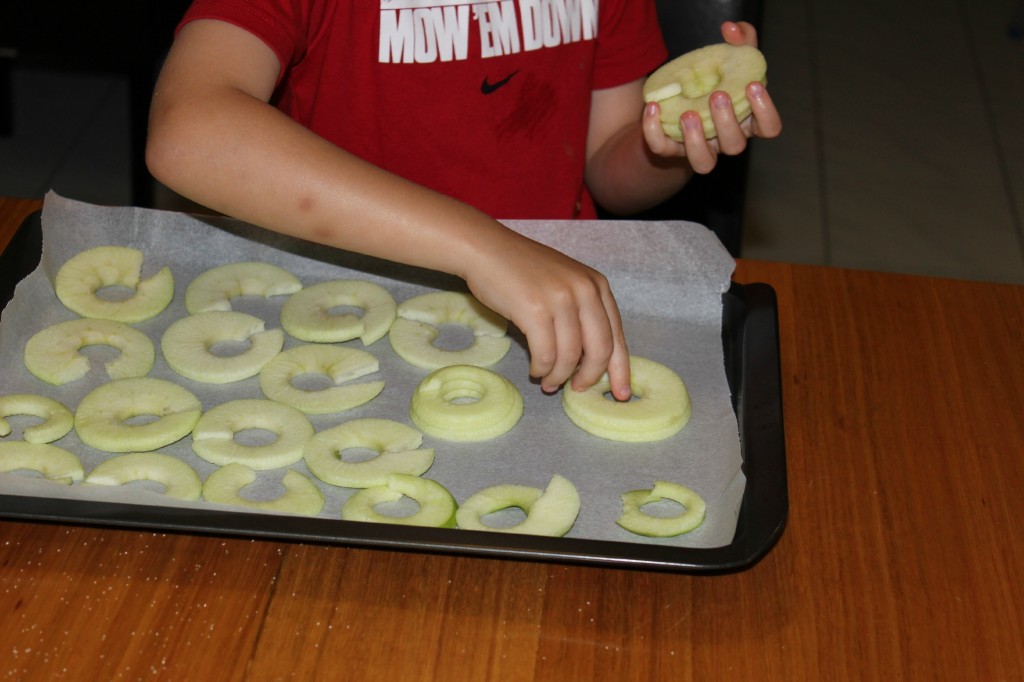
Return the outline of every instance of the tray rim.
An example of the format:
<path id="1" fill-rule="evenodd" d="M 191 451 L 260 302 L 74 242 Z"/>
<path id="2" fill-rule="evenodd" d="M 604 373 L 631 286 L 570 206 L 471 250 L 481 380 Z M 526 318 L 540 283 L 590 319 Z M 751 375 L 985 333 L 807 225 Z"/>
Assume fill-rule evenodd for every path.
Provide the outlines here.
<path id="1" fill-rule="evenodd" d="M 552 538 L 460 529 L 437 529 L 258 513 L 0 494 L 0 520 L 54 523 L 321 544 L 404 551 L 692 573 L 727 573 L 751 568 L 777 544 L 788 520 L 788 491 L 783 423 L 776 291 L 768 283 L 733 283 L 723 295 L 723 345 L 727 374 L 740 432 L 740 444 L 746 483 L 733 540 L 727 545 L 709 548 L 692 548 L 646 543 L 562 537 Z M 13 297 L 15 285 L 37 267 L 28 251 L 41 251 L 41 209 L 27 216 L 0 256 L 0 269 L 8 274 L 0 282 L 0 310 Z M 738 353 L 731 363 L 729 353 Z"/>

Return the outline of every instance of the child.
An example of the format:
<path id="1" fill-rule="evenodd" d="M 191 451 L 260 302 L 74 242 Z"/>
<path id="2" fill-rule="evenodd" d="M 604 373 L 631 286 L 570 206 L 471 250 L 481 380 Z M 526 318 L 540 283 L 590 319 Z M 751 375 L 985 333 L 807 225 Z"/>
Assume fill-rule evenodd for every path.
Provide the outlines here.
<path id="1" fill-rule="evenodd" d="M 516 325 L 528 339 L 531 374 L 546 392 L 554 392 L 571 377 L 574 390 L 586 390 L 607 371 L 615 397 L 630 397 L 628 351 L 616 303 L 603 274 L 505 227 L 494 218 L 594 218 L 594 202 L 623 215 L 655 205 L 678 190 L 692 174 L 712 170 L 718 153 L 738 154 L 751 136 L 774 137 L 782 129 L 778 112 L 760 83 L 747 87 L 753 114 L 739 123 L 724 92 L 712 97 L 717 139 L 706 141 L 697 114 L 683 114 L 684 143 L 667 138 L 659 125 L 657 104 L 643 106 L 642 79 L 667 57 L 651 1 L 599 0 L 335 0 L 196 0 L 184 18 L 158 81 L 152 104 L 147 159 L 152 175 L 178 193 L 218 211 L 264 227 L 320 243 L 460 276 L 478 299 Z M 750 24 L 724 23 L 726 42 L 754 44 L 757 36 Z"/>

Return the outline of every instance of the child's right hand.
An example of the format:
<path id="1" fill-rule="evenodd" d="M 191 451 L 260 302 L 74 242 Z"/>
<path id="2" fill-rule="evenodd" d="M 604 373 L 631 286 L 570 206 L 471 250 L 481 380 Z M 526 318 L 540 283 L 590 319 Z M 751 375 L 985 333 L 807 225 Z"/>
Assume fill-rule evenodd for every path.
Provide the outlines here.
<path id="1" fill-rule="evenodd" d="M 530 370 L 545 391 L 553 392 L 572 377 L 572 387 L 581 391 L 596 383 L 607 369 L 614 396 L 627 400 L 630 394 L 628 355 L 618 309 L 604 276 L 555 250 L 528 239 L 465 204 L 395 176 L 322 139 L 269 104 L 280 66 L 275 53 L 253 34 L 223 21 L 201 20 L 187 24 L 179 33 L 165 63 L 153 101 L 147 158 L 154 176 L 176 191 L 212 209 L 276 231 L 342 249 L 461 276 L 477 298 L 517 326 L 526 335 L 531 358 Z"/>
<path id="2" fill-rule="evenodd" d="M 618 308 L 607 280 L 602 274 L 556 250 L 509 231 L 499 243 L 493 243 L 475 259 L 464 274 L 467 283 L 476 297 L 517 326 L 527 337 L 530 356 L 530 375 L 540 380 L 542 390 L 552 393 L 572 376 L 571 390 L 585 390 L 597 382 L 607 370 L 613 395 L 622 401 L 630 398 L 629 356 Z"/>

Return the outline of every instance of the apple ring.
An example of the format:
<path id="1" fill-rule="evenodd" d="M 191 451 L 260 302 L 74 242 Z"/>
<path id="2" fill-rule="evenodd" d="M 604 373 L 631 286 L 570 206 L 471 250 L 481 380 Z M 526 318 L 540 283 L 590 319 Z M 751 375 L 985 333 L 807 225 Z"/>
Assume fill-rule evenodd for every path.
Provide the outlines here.
<path id="1" fill-rule="evenodd" d="M 68 485 L 75 481 L 81 480 L 84 472 L 78 457 L 62 448 L 48 443 L 32 443 L 24 441 L 0 442 L 0 474 L 21 470 L 35 471 L 43 475 L 47 480 Z"/>
<path id="2" fill-rule="evenodd" d="M 320 344 L 307 344 L 282 351 L 262 368 L 259 374 L 260 387 L 267 398 L 290 406 L 307 414 L 324 414 L 340 412 L 365 404 L 381 393 L 385 384 L 383 380 L 355 383 L 346 383 L 379 371 L 379 360 L 369 353 L 360 349 Z M 292 381 L 304 374 L 315 374 L 326 375 L 336 385 L 319 390 L 304 390 L 295 386 Z"/>
<path id="3" fill-rule="evenodd" d="M 240 493 L 242 489 L 256 481 L 257 475 L 253 469 L 238 463 L 229 463 L 210 474 L 203 485 L 202 492 L 203 498 L 212 503 L 240 506 L 267 511 L 313 516 L 319 514 L 325 503 L 324 496 L 312 481 L 299 472 L 289 469 L 285 471 L 280 482 L 286 491 L 275 499 L 258 501 L 243 497 Z"/>
<path id="4" fill-rule="evenodd" d="M 198 382 L 220 384 L 238 381 L 254 376 L 282 350 L 285 333 L 279 329 L 266 330 L 264 321 L 256 316 L 234 311 L 210 311 L 187 316 L 177 320 L 168 327 L 161 338 L 161 350 L 169 366 L 180 375 Z M 218 355 L 210 351 L 218 342 L 250 342 L 249 348 L 235 355 Z"/>
<path id="5" fill-rule="evenodd" d="M 9 435 L 12 429 L 6 418 L 15 415 L 26 415 L 41 418 L 43 422 L 24 428 L 23 439 L 30 443 L 50 443 L 59 439 L 71 431 L 74 424 L 74 415 L 65 405 L 49 397 L 33 394 L 11 394 L 0 397 L 0 437 Z"/>
<path id="6" fill-rule="evenodd" d="M 82 442 L 91 447 L 108 452 L 152 451 L 178 441 L 190 432 L 199 419 L 202 410 L 200 401 L 191 392 L 169 381 L 147 377 L 138 377 L 115 380 L 94 389 L 81 400 L 75 413 L 75 430 Z M 155 415 L 156 421 L 129 424 L 128 419 Z"/>
<path id="7" fill-rule="evenodd" d="M 473 494 L 457 509 L 456 518 L 459 529 L 484 530 L 508 533 L 539 535 L 558 537 L 564 536 L 574 525 L 579 513 L 581 502 L 577 489 L 567 478 L 557 474 L 552 477 L 544 491 L 537 488 L 513 484 L 505 484 L 488 487 Z M 512 526 L 491 526 L 482 521 L 483 516 L 516 506 L 526 512 L 526 519 Z"/>
<path id="8" fill-rule="evenodd" d="M 523 397 L 517 387 L 499 374 L 484 368 L 465 365 L 453 365 L 436 370 L 423 379 L 414 392 L 410 406 L 410 416 L 415 425 L 427 434 L 447 440 L 463 442 L 489 440 L 505 433 L 517 424 L 523 413 Z"/>
<path id="9" fill-rule="evenodd" d="M 645 102 L 658 102 L 661 109 L 660 118 L 665 135 L 682 142 L 683 137 L 680 127 L 680 118 L 686 111 L 694 111 L 701 116 L 705 138 L 714 138 L 717 134 L 711 115 L 709 97 L 712 92 L 723 91 L 730 96 L 737 120 L 742 121 L 752 113 L 746 94 L 746 86 L 752 82 L 766 83 L 766 62 L 762 53 L 752 46 L 721 43 L 700 48 L 673 59 L 655 71 L 645 82 L 643 90 Z"/>
<path id="10" fill-rule="evenodd" d="M 348 499 L 343 506 L 341 516 L 344 520 L 395 524 L 425 527 L 440 527 L 451 528 L 455 527 L 457 505 L 455 499 L 445 487 L 435 481 L 408 474 L 393 474 L 387 477 L 385 484 L 359 490 Z M 400 500 L 404 497 L 408 497 L 418 505 L 418 509 L 407 515 L 383 514 L 376 509 L 377 505 Z"/>
<path id="11" fill-rule="evenodd" d="M 426 472 L 434 462 L 434 449 L 420 449 L 422 434 L 409 426 L 393 420 L 373 418 L 353 420 L 315 434 L 305 445 L 303 456 L 310 472 L 326 483 L 342 487 L 363 488 L 386 485 L 389 475 L 397 473 L 418 476 Z M 377 453 L 375 457 L 358 462 L 342 460 L 343 451 L 355 448 L 371 450 Z"/>
<path id="12" fill-rule="evenodd" d="M 54 324 L 34 334 L 26 344 L 23 357 L 24 363 L 29 372 L 44 382 L 59 386 L 84 377 L 89 371 L 91 366 L 89 358 L 80 352 L 82 348 L 91 345 L 105 345 L 115 347 L 121 354 L 104 365 L 107 375 L 112 379 L 146 376 L 153 367 L 155 360 L 155 350 L 152 342 L 144 333 L 121 322 L 111 320 L 79 318 Z"/>
<path id="13" fill-rule="evenodd" d="M 192 432 L 192 449 L 199 457 L 214 464 L 223 466 L 232 463 L 239 463 L 256 470 L 264 470 L 287 466 L 301 460 L 305 443 L 314 435 L 314 428 L 304 414 L 295 408 L 271 400 L 251 399 L 238 399 L 221 404 L 205 412 L 197 422 Z M 260 445 L 245 444 L 234 439 L 237 433 L 251 429 L 259 429 L 272 432 L 276 437 L 272 442 Z"/>
<path id="14" fill-rule="evenodd" d="M 142 280 L 140 275 L 145 254 L 138 249 L 120 246 L 100 246 L 87 249 L 71 257 L 59 269 L 54 281 L 54 289 L 58 298 L 67 308 L 84 317 L 105 319 L 128 323 L 136 323 L 156 316 L 166 308 L 173 298 L 174 280 L 171 270 L 165 266 L 149 279 Z M 123 300 L 108 300 L 96 295 L 101 288 L 113 286 L 124 287 L 135 291 L 132 296 Z"/>
<path id="15" fill-rule="evenodd" d="M 293 274 L 279 266 L 263 262 L 237 262 L 214 267 L 203 272 L 190 282 L 185 293 L 185 308 L 191 314 L 202 312 L 231 310 L 233 299 L 245 295 L 268 297 L 291 294 L 302 289 L 301 281 Z"/>
<path id="16" fill-rule="evenodd" d="M 469 293 L 446 291 L 428 293 L 406 300 L 398 306 L 397 316 L 392 325 L 388 336 L 392 347 L 398 356 L 410 364 L 423 369 L 432 370 L 451 365 L 473 365 L 483 367 L 494 365 L 506 355 L 512 343 L 507 336 L 507 320 L 487 308 Z M 472 331 L 474 339 L 469 347 L 457 350 L 447 350 L 434 345 L 440 333 L 440 325 L 464 325 Z"/>
<path id="17" fill-rule="evenodd" d="M 396 301 L 385 288 L 372 282 L 359 280 L 333 280 L 312 285 L 294 293 L 283 305 L 280 318 L 282 326 L 290 335 L 302 341 L 322 343 L 345 342 L 359 337 L 365 347 L 386 336 L 397 315 Z M 351 314 L 331 315 L 331 309 L 340 306 L 352 306 L 360 308 L 364 311 L 362 316 Z"/>
<path id="18" fill-rule="evenodd" d="M 202 481 L 194 469 L 182 460 L 170 455 L 154 452 L 142 452 L 119 455 L 106 460 L 97 465 L 84 479 L 84 484 L 95 485 L 118 486 L 137 481 L 155 481 L 164 487 L 163 494 L 172 498 L 186 500 L 198 500 L 202 490 Z"/>
<path id="19" fill-rule="evenodd" d="M 580 428 L 595 436 L 621 442 L 651 442 L 666 439 L 680 431 L 692 416 L 692 405 L 686 386 L 676 373 L 669 368 L 649 359 L 630 356 L 631 388 L 634 398 L 630 401 L 617 401 L 605 396 L 610 387 L 607 375 L 592 387 L 582 392 L 573 390 L 567 385 L 562 393 L 562 402 L 566 415 Z"/>
<path id="20" fill-rule="evenodd" d="M 619 526 L 635 534 L 652 537 L 672 537 L 693 531 L 703 523 L 706 512 L 706 503 L 700 495 L 686 486 L 666 481 L 655 481 L 653 488 L 649 490 L 635 490 L 622 494 L 623 514 L 615 521 Z M 672 500 L 683 506 L 684 510 L 681 514 L 665 517 L 651 515 L 644 512 L 642 508 L 647 504 L 659 502 L 664 499 Z"/>

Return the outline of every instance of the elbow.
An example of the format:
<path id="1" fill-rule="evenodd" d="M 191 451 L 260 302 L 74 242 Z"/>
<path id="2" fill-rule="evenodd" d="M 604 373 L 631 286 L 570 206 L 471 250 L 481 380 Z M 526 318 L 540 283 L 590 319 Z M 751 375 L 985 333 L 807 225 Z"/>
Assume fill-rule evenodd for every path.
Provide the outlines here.
<path id="1" fill-rule="evenodd" d="M 602 187 L 591 188 L 591 194 L 596 204 L 606 213 L 613 217 L 620 218 L 626 218 L 638 215 L 658 205 L 660 198 L 635 197 L 619 191 L 609 190 L 602 191 Z"/>
<path id="2" fill-rule="evenodd" d="M 156 180 L 178 193 L 185 194 L 187 181 L 196 162 L 191 151 L 199 146 L 195 143 L 193 126 L 188 123 L 188 117 L 174 107 L 164 103 L 154 102 L 150 116 L 145 149 L 145 161 L 148 171 Z"/>
<path id="3" fill-rule="evenodd" d="M 176 180 L 180 172 L 178 168 L 181 164 L 180 155 L 175 152 L 176 145 L 173 140 L 173 136 L 164 126 L 154 125 L 152 120 L 147 134 L 145 153 L 145 163 L 150 174 L 159 182 L 175 190 Z"/>

